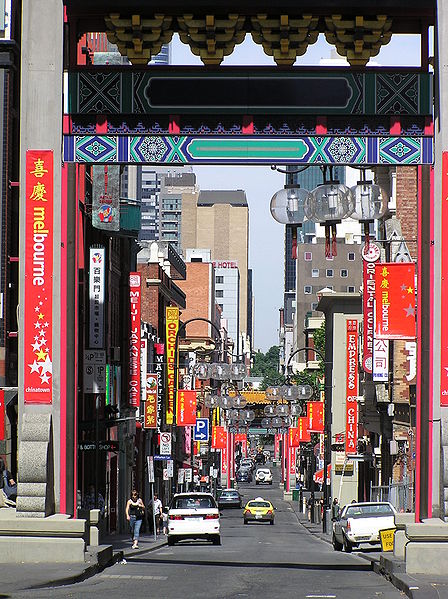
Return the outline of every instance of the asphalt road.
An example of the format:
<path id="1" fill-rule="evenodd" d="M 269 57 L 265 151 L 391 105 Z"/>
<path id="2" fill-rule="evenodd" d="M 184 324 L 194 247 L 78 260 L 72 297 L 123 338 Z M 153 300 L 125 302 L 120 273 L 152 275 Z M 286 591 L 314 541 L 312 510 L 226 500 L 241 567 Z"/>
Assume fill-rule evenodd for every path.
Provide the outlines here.
<path id="1" fill-rule="evenodd" d="M 244 526 L 240 510 L 225 509 L 221 520 L 222 546 L 213 546 L 207 542 L 187 541 L 128 559 L 126 564 L 117 564 L 81 583 L 60 588 L 22 591 L 19 597 L 41 599 L 63 598 L 84 599 L 144 598 L 153 599 L 235 599 L 239 598 L 256 599 L 264 598 L 293 599 L 396 599 L 404 596 L 384 579 L 370 570 L 370 564 L 356 555 L 334 552 L 332 546 L 309 533 L 300 523 L 288 503 L 282 500 L 282 493 L 275 482 L 272 487 L 240 485 L 245 501 L 260 495 L 272 501 L 277 508 L 274 526 L 264 523 L 254 523 Z"/>

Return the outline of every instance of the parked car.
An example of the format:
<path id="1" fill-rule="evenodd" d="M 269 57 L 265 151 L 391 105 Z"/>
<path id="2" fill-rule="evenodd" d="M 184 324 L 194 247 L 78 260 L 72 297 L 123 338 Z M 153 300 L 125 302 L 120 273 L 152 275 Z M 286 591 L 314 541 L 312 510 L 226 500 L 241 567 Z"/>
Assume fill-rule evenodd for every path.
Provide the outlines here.
<path id="1" fill-rule="evenodd" d="M 390 502 L 363 502 L 361 503 L 352 503 L 344 506 L 339 516 L 333 523 L 333 531 L 332 540 L 333 546 L 336 551 L 340 551 L 344 548 L 345 552 L 351 552 L 354 547 L 358 547 L 362 543 L 367 543 L 371 545 L 379 544 L 380 540 L 379 530 L 393 528 L 396 511 Z"/>
<path id="2" fill-rule="evenodd" d="M 195 539 L 202 538 L 212 541 L 214 545 L 221 545 L 220 532 L 220 519 L 218 507 L 214 498 L 210 493 L 182 493 L 174 495 L 168 510 L 168 545 L 173 545 L 178 541 L 184 539 L 191 538 Z"/>
<path id="3" fill-rule="evenodd" d="M 226 507 L 233 507 L 242 508 L 242 498 L 238 490 L 232 489 L 224 489 L 220 494 L 218 500 L 218 506 L 220 509 Z"/>
<path id="4" fill-rule="evenodd" d="M 255 475 L 255 479 L 256 485 L 261 484 L 268 484 L 272 485 L 272 473 L 270 469 L 268 468 L 258 468 L 256 471 Z"/>
<path id="5" fill-rule="evenodd" d="M 268 501 L 261 497 L 258 497 L 254 499 L 249 501 L 246 505 L 243 512 L 244 524 L 247 524 L 251 521 L 269 521 L 271 525 L 274 525 L 274 507 L 271 502 Z"/>
<path id="6" fill-rule="evenodd" d="M 263 452 L 258 452 L 255 458 L 255 460 L 256 464 L 261 465 L 259 464 L 264 465 L 266 462 L 266 457 Z"/>
<path id="7" fill-rule="evenodd" d="M 240 468 L 236 474 L 236 478 L 237 482 L 248 482 L 248 483 L 252 482 L 253 478 L 252 474 L 252 470 L 247 468 Z"/>

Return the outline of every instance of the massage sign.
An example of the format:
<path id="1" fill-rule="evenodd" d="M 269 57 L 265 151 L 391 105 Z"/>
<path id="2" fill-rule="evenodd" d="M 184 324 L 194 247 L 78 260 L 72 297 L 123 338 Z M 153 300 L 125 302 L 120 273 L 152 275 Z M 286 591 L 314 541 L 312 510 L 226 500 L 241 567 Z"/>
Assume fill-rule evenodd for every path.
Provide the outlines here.
<path id="1" fill-rule="evenodd" d="M 358 321 L 355 319 L 350 319 L 346 321 L 346 419 L 345 454 L 355 454 L 357 450 L 358 407 L 357 403 L 358 393 Z"/>
<path id="2" fill-rule="evenodd" d="M 53 303 L 52 299 L 53 247 L 53 152 L 49 150 L 27 150 L 26 155 L 26 185 L 25 246 L 24 318 L 24 356 L 25 360 L 24 379 L 24 403 L 52 404 L 52 321 Z"/>

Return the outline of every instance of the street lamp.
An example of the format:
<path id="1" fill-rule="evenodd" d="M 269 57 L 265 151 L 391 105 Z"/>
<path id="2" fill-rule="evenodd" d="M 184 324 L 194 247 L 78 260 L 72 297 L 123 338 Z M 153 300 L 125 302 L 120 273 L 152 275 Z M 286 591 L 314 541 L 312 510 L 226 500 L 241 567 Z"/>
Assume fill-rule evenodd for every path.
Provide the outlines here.
<path id="1" fill-rule="evenodd" d="M 297 185 L 290 185 L 286 184 L 284 188 L 278 191 L 272 196 L 270 204 L 270 209 L 272 217 L 279 223 L 291 228 L 292 234 L 292 258 L 297 259 L 297 228 L 301 226 L 305 218 L 305 206 L 310 197 L 310 192 Z"/>
<path id="2" fill-rule="evenodd" d="M 383 217 L 387 209 L 387 200 L 386 195 L 383 195 L 380 187 L 371 181 L 367 181 L 364 169 L 361 173 L 361 180 L 354 186 L 351 189 L 355 202 L 355 208 L 351 215 L 355 219 L 364 224 L 364 233 L 367 249 L 369 245 L 369 224 L 375 220 Z"/>

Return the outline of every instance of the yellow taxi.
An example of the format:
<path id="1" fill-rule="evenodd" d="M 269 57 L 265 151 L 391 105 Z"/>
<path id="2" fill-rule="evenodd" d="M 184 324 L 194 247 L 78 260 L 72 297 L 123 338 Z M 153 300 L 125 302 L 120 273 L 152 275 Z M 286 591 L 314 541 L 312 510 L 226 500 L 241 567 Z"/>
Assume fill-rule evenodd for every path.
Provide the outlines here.
<path id="1" fill-rule="evenodd" d="M 243 512 L 244 524 L 248 524 L 250 520 L 251 521 L 269 521 L 271 525 L 274 525 L 274 512 L 275 508 L 270 502 L 261 497 L 258 497 L 249 501 L 248 501 L 244 508 Z"/>

